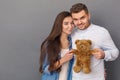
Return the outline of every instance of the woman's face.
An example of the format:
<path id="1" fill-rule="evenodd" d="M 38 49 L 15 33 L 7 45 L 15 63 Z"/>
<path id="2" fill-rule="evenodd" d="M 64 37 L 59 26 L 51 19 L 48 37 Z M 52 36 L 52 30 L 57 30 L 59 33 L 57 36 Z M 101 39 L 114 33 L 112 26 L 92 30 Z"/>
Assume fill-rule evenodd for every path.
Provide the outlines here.
<path id="1" fill-rule="evenodd" d="M 72 17 L 69 16 L 69 17 L 64 18 L 62 26 L 62 33 L 69 34 L 71 34 L 74 27 L 74 26 L 73 22 Z"/>

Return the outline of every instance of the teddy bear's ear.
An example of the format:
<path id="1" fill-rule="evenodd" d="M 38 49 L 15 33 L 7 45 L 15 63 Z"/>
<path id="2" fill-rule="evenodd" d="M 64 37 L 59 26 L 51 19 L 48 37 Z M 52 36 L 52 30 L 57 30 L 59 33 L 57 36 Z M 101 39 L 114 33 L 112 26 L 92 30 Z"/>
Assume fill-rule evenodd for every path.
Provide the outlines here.
<path id="1" fill-rule="evenodd" d="M 76 45 L 79 40 L 76 40 L 75 43 Z"/>
<path id="2" fill-rule="evenodd" d="M 91 40 L 87 40 L 87 42 L 89 42 L 90 46 L 92 44 Z"/>

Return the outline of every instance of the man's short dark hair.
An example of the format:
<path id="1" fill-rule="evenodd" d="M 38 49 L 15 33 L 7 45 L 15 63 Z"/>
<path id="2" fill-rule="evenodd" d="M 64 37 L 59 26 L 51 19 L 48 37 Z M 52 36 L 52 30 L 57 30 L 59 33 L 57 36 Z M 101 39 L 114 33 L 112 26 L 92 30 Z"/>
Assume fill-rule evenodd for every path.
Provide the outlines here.
<path id="1" fill-rule="evenodd" d="M 88 14 L 88 9 L 86 5 L 82 3 L 78 3 L 76 4 L 75 4 L 71 7 L 70 12 L 71 13 L 77 13 L 83 10 Z"/>

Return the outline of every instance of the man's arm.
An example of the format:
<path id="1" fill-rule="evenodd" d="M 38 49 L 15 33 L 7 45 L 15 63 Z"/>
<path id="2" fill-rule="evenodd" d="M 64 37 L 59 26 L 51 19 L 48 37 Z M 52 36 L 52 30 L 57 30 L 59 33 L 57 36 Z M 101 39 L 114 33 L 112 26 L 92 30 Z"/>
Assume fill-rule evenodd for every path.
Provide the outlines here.
<path id="1" fill-rule="evenodd" d="M 102 31 L 102 35 L 100 45 L 100 49 L 97 49 L 98 52 L 92 54 L 98 59 L 105 59 L 107 61 L 111 61 L 115 60 L 118 56 L 119 55 L 119 51 L 115 45 L 109 33 L 105 28 L 103 33 Z"/>

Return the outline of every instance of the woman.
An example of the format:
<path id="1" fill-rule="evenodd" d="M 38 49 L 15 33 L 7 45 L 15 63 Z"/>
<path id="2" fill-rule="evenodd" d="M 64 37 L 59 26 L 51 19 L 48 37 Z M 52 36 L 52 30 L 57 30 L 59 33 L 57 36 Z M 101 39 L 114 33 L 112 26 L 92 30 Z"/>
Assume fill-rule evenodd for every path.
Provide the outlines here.
<path id="1" fill-rule="evenodd" d="M 73 53 L 70 52 L 73 51 L 69 49 L 71 49 L 71 42 L 70 35 L 74 27 L 71 15 L 69 12 L 65 11 L 64 11 L 60 13 L 59 13 L 55 20 L 53 27 L 50 34 L 49 35 L 43 42 L 41 46 L 40 64 L 40 71 L 42 74 L 41 80 L 70 80 L 71 78 L 71 74 L 73 58 Z"/>

